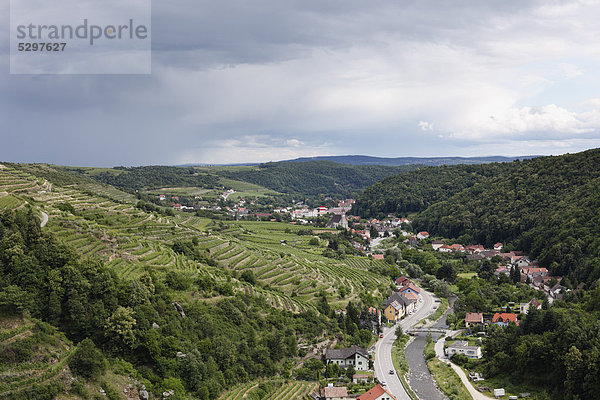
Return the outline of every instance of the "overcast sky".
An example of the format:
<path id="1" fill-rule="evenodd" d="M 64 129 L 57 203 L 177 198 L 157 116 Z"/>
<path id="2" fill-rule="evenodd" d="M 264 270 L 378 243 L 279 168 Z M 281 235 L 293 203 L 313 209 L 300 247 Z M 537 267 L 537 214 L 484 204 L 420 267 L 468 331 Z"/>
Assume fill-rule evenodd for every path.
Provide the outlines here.
<path id="1" fill-rule="evenodd" d="M 152 74 L 135 76 L 93 75 L 9 75 L 8 0 L 0 0 L 0 35 L 3 39 L 0 45 L 0 160 L 98 166 L 198 163 L 236 163 L 287 159 L 302 156 L 360 154 L 389 157 L 406 156 L 457 156 L 559 154 L 600 147 L 600 5 L 598 1 L 452 1 L 258 0 L 157 0 L 152 3 Z"/>

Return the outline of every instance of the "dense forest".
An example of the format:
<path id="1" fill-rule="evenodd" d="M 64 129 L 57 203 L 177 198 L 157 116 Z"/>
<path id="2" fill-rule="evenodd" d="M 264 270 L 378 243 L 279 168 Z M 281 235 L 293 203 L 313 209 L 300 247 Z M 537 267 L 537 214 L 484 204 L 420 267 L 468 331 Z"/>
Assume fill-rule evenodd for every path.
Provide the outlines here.
<path id="1" fill-rule="evenodd" d="M 95 175 L 90 175 L 90 177 L 98 181 L 124 189 L 135 190 L 168 187 L 188 186 L 199 187 L 213 188 L 217 186 L 219 182 L 219 177 L 203 172 L 191 167 L 145 166 L 143 167 L 117 167 L 113 169 L 119 173 L 105 171 Z M 74 172 L 86 172 L 84 171 L 71 168 L 70 170 Z"/>
<path id="2" fill-rule="evenodd" d="M 38 319 L 58 327 L 71 340 L 83 346 L 70 361 L 71 371 L 83 377 L 95 377 L 105 363 L 93 360 L 116 357 L 123 358 L 136 368 L 134 375 L 156 393 L 174 388 L 180 399 L 188 392 L 200 399 L 215 399 L 228 386 L 262 376 L 289 375 L 292 365 L 284 361 L 296 355 L 298 342 L 316 340 L 328 329 L 337 330 L 337 321 L 311 311 L 296 314 L 276 309 L 266 304 L 263 298 L 235 294 L 230 287 L 217 287 L 213 280 L 201 276 L 194 282 L 187 282 L 174 271 L 162 280 L 151 271 L 131 280 L 122 280 L 99 262 L 81 262 L 74 252 L 39 227 L 39 220 L 31 210 L 0 213 L 0 316 L 20 315 Z M 207 303 L 197 299 L 175 304 L 174 295 L 182 285 L 200 292 L 221 294 L 222 299 Z M 15 352 L 22 351 L 23 343 L 17 342 L 0 346 L 0 367 L 12 365 Z M 32 399 L 53 398 L 55 391 L 36 391 Z"/>
<path id="3" fill-rule="evenodd" d="M 580 153 L 501 164 L 426 168 L 392 177 L 367 189 L 357 201 L 356 210 L 367 217 L 388 212 L 420 212 L 413 218 L 413 227 L 418 230 L 425 230 L 434 235 L 456 239 L 464 243 L 479 243 L 489 247 L 496 242 L 508 243 L 538 259 L 542 265 L 550 268 L 552 274 L 569 277 L 570 282 L 594 282 L 600 278 L 600 194 L 600 149 Z"/>
<path id="4" fill-rule="evenodd" d="M 598 190 L 600 186 L 600 150 L 591 150 L 582 153 L 553 157 L 548 157 L 517 163 L 515 169 L 491 178 L 430 207 L 414 218 L 414 226 L 447 237 L 461 238 L 467 242 L 476 242 L 489 246 L 498 241 L 512 244 L 540 261 L 543 266 L 549 267 L 554 275 L 567 276 L 574 282 L 581 281 L 591 283 L 600 278 L 600 198 Z"/>
<path id="5" fill-rule="evenodd" d="M 516 164 L 510 163 L 495 163 L 491 164 L 428 167 L 406 172 L 389 177 L 365 189 L 358 198 L 353 208 L 353 212 L 364 217 L 382 217 L 389 213 L 403 215 L 424 210 L 431 205 L 449 198 L 455 194 L 497 175 L 508 173 L 514 169 Z"/>
<path id="6" fill-rule="evenodd" d="M 260 164 L 257 169 L 244 169 L 219 172 L 223 175 L 233 179 L 249 182 L 283 193 L 295 194 L 303 196 L 313 196 L 326 195 L 339 198 L 355 196 L 362 189 L 384 178 L 401 172 L 418 168 L 418 166 L 391 167 L 387 166 L 356 166 L 326 161 L 309 161 L 307 162 L 281 162 Z"/>

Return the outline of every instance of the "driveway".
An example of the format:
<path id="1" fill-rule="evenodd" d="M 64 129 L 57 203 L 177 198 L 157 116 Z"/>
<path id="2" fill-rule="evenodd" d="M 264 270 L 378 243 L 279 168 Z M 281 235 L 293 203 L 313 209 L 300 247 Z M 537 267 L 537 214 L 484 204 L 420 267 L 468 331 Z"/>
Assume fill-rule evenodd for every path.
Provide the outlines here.
<path id="1" fill-rule="evenodd" d="M 490 400 L 490 397 L 486 396 L 480 392 L 475 389 L 463 370 L 458 366 L 451 362 L 446 356 L 444 352 L 444 347 L 445 337 L 438 339 L 435 345 L 436 356 L 443 362 L 449 364 L 458 375 L 462 382 L 469 392 L 474 400 Z M 456 331 L 447 331 L 446 336 L 455 336 L 460 332 Z"/>

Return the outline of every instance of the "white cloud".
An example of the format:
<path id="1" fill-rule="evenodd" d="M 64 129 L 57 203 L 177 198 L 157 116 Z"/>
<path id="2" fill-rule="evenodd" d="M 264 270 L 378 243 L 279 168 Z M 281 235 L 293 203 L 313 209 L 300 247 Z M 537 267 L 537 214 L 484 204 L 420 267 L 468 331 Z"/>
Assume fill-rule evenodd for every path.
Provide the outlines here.
<path id="1" fill-rule="evenodd" d="M 419 121 L 418 126 L 422 131 L 431 131 L 435 128 L 433 128 L 433 124 L 425 121 Z"/>
<path id="2" fill-rule="evenodd" d="M 467 121 L 464 126 L 450 128 L 453 132 L 453 137 L 458 138 L 481 139 L 487 141 L 497 139 L 504 140 L 521 138 L 525 139 L 573 139 L 595 135 L 600 131 L 600 109 L 596 108 L 580 112 L 570 111 L 553 103 L 545 106 L 535 107 L 526 106 L 519 108 L 513 107 L 474 121 Z"/>
<path id="3" fill-rule="evenodd" d="M 558 66 L 562 73 L 566 79 L 572 79 L 582 75 L 584 73 L 578 67 L 572 64 L 566 63 L 560 63 Z"/>
<path id="4" fill-rule="evenodd" d="M 239 139 L 222 139 L 216 138 L 206 142 L 204 146 L 189 149 L 177 160 L 177 164 L 198 163 L 198 162 L 216 164 L 277 161 L 287 159 L 294 159 L 300 157 L 310 157 L 319 155 L 338 154 L 344 154 L 339 152 L 344 147 L 334 146 L 327 142 L 304 143 L 296 139 L 290 139 L 286 140 L 276 135 L 247 135 Z"/>

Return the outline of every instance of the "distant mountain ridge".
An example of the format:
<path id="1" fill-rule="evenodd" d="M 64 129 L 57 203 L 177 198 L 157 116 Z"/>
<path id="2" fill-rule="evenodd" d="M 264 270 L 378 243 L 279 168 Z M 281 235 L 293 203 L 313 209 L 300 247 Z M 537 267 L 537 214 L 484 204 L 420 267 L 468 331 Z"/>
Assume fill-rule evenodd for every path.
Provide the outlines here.
<path id="1" fill-rule="evenodd" d="M 419 165 L 430 166 L 469 164 L 481 164 L 499 162 L 511 162 L 518 159 L 525 160 L 540 157 L 539 155 L 530 155 L 514 157 L 496 156 L 474 157 L 397 157 L 393 158 L 362 155 L 343 155 L 339 156 L 325 156 L 303 157 L 288 160 L 274 161 L 273 162 L 287 163 L 317 161 L 330 161 L 342 164 L 353 165 L 369 165 L 392 166 Z M 208 166 L 255 166 L 268 163 L 255 163 L 250 162 L 246 163 L 217 164 L 199 163 L 176 165 L 179 167 Z"/>
<path id="2" fill-rule="evenodd" d="M 355 165 L 374 165 L 393 166 L 416 165 L 432 166 L 447 165 L 470 164 L 480 164 L 498 162 L 511 162 L 518 159 L 523 160 L 535 158 L 540 156 L 533 155 L 514 157 L 496 156 L 474 157 L 398 157 L 392 158 L 361 155 L 343 155 L 341 156 L 325 156 L 305 157 L 289 160 L 284 160 L 279 162 L 296 162 L 319 161 L 331 161 L 344 164 Z"/>

